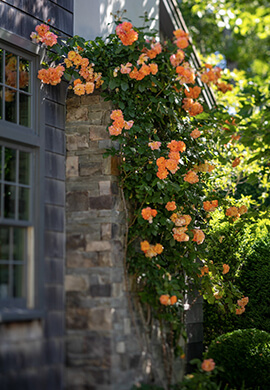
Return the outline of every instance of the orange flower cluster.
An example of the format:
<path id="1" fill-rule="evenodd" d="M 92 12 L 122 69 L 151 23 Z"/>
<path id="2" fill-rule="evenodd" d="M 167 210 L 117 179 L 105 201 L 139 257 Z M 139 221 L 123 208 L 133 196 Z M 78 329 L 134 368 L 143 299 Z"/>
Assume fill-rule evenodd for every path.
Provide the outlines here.
<path id="1" fill-rule="evenodd" d="M 188 38 L 189 38 L 189 34 L 182 30 L 183 29 L 179 29 L 175 31 L 172 33 L 176 36 L 175 43 L 176 44 L 178 48 L 183 49 L 187 47 L 188 47 L 189 43 Z"/>
<path id="2" fill-rule="evenodd" d="M 186 91 L 184 91 L 187 98 L 195 99 L 198 98 L 201 92 L 201 88 L 197 86 L 196 86 L 192 88 L 190 86 L 189 91 L 186 89 L 184 90 Z"/>
<path id="3" fill-rule="evenodd" d="M 176 205 L 175 201 L 170 201 L 172 202 L 167 202 L 166 206 L 164 207 L 169 211 L 174 211 L 176 209 Z"/>
<path id="4" fill-rule="evenodd" d="M 193 239 L 191 240 L 197 243 L 199 245 L 203 243 L 205 238 L 205 235 L 201 229 L 196 229 L 192 230 L 192 231 L 194 235 Z"/>
<path id="5" fill-rule="evenodd" d="M 148 58 L 152 59 L 156 58 L 156 56 L 162 52 L 162 47 L 160 43 L 159 42 L 155 42 L 151 44 L 151 49 L 144 49 L 145 52 Z"/>
<path id="6" fill-rule="evenodd" d="M 201 104 L 198 102 L 197 102 L 190 98 L 184 98 L 183 101 L 183 106 L 182 104 L 183 109 L 188 112 L 190 116 L 194 116 L 198 115 L 203 112 L 203 108 Z"/>
<path id="7" fill-rule="evenodd" d="M 195 166 L 193 167 L 193 171 L 198 172 L 211 173 L 214 168 L 215 170 L 215 165 L 212 165 L 207 162 L 203 163 L 202 163 L 197 166 Z"/>
<path id="8" fill-rule="evenodd" d="M 121 134 L 123 129 L 129 130 L 133 125 L 134 123 L 134 121 L 125 121 L 123 115 L 122 111 L 119 109 L 117 110 L 113 110 L 110 116 L 110 117 L 113 121 L 113 123 L 109 128 L 110 135 L 112 135 L 116 136 Z"/>
<path id="9" fill-rule="evenodd" d="M 167 306 L 175 304 L 177 301 L 177 297 L 175 295 L 170 297 L 168 294 L 164 294 L 166 295 L 161 295 L 159 299 L 161 304 Z"/>
<path id="10" fill-rule="evenodd" d="M 149 223 L 152 223 L 153 221 L 153 216 L 154 218 L 157 214 L 157 210 L 153 209 L 152 209 L 149 207 L 142 209 L 141 214 L 143 218 L 144 219 L 149 221 Z"/>
<path id="11" fill-rule="evenodd" d="M 230 269 L 229 265 L 225 264 L 223 264 L 223 269 L 222 274 L 227 274 L 228 273 Z"/>
<path id="12" fill-rule="evenodd" d="M 176 69 L 176 71 L 178 75 L 176 78 L 177 81 L 181 84 L 194 84 L 195 82 L 195 73 L 188 62 L 184 62 L 181 66 L 177 66 Z"/>
<path id="13" fill-rule="evenodd" d="M 132 63 L 129 62 L 124 65 L 122 63 L 121 66 L 120 72 L 123 74 L 129 74 L 131 71 Z"/>
<path id="14" fill-rule="evenodd" d="M 62 65 L 58 65 L 58 66 L 54 68 L 50 67 L 47 69 L 42 69 L 38 71 L 38 78 L 45 84 L 56 85 L 60 83 L 61 81 L 61 77 L 62 77 L 64 72 L 64 68 Z"/>
<path id="15" fill-rule="evenodd" d="M 185 142 L 181 141 L 172 140 L 171 142 L 166 145 L 170 149 L 169 158 L 170 159 L 166 159 L 163 157 L 158 158 L 156 162 L 158 169 L 157 175 L 159 179 L 164 179 L 168 176 L 169 172 L 169 171 L 173 174 L 179 169 L 178 166 L 179 161 L 180 157 L 180 153 L 178 152 L 182 152 L 185 151 L 186 147 Z"/>
<path id="16" fill-rule="evenodd" d="M 201 81 L 207 84 L 214 83 L 212 84 L 216 84 L 221 76 L 221 73 L 222 69 L 218 67 L 213 68 L 213 66 L 208 64 L 205 64 L 206 71 L 201 75 Z"/>
<path id="17" fill-rule="evenodd" d="M 57 36 L 53 33 L 49 31 L 49 26 L 45 25 L 46 24 L 42 24 L 37 26 L 36 25 L 35 31 L 37 32 L 32 32 L 30 36 L 30 38 L 34 41 L 32 42 L 38 43 L 40 42 L 45 44 L 46 46 L 50 46 L 50 47 L 54 46 L 57 42 Z"/>
<path id="18" fill-rule="evenodd" d="M 202 370 L 206 371 L 207 372 L 213 371 L 215 367 L 215 363 L 213 359 L 212 358 L 210 359 L 206 359 L 202 362 L 201 366 Z"/>
<path id="19" fill-rule="evenodd" d="M 74 66 L 77 70 L 80 66 L 79 75 L 85 80 L 85 84 L 79 79 L 75 79 L 73 89 L 75 94 L 80 96 L 85 94 L 89 94 L 93 93 L 95 88 L 99 88 L 103 83 L 102 76 L 100 72 L 98 73 L 94 72 L 94 67 L 93 69 L 94 64 L 89 64 L 89 60 L 87 58 L 83 58 L 77 51 L 72 50 L 68 52 L 68 57 L 64 61 L 67 68 Z"/>
<path id="20" fill-rule="evenodd" d="M 156 257 L 157 255 L 162 253 L 164 248 L 163 247 L 161 244 L 152 245 L 147 241 L 146 240 L 141 242 L 141 250 L 144 252 L 145 256 L 149 258 Z"/>
<path id="21" fill-rule="evenodd" d="M 246 206 L 244 205 L 243 205 L 239 207 L 233 206 L 228 208 L 226 211 L 225 215 L 233 218 L 233 221 L 236 221 L 241 215 L 246 213 L 248 210 Z"/>
<path id="22" fill-rule="evenodd" d="M 201 133 L 202 134 L 197 128 L 195 129 L 190 133 L 191 137 L 195 139 L 199 137 L 200 137 Z"/>
<path id="23" fill-rule="evenodd" d="M 180 242 L 184 242 L 189 241 L 189 237 L 186 233 L 188 226 L 190 223 L 192 219 L 190 215 L 181 215 L 178 213 L 173 213 L 170 219 L 174 222 L 174 224 L 178 227 L 173 228 L 173 237 L 176 241 Z"/>
<path id="24" fill-rule="evenodd" d="M 138 38 L 138 33 L 134 31 L 132 24 L 129 22 L 123 22 L 116 27 L 116 33 L 119 38 L 123 44 L 123 45 L 128 46 L 133 44 Z"/>
<path id="25" fill-rule="evenodd" d="M 149 142 L 148 145 L 151 149 L 152 150 L 159 150 L 160 146 L 161 146 L 161 142 L 157 141 L 152 141 L 154 142 Z"/>
<path id="26" fill-rule="evenodd" d="M 170 61 L 172 66 L 175 67 L 179 66 L 183 61 L 185 57 L 185 54 L 183 50 L 179 49 L 178 49 L 176 53 L 177 54 L 172 54 L 170 57 Z"/>
<path id="27" fill-rule="evenodd" d="M 248 304 L 249 300 L 249 298 L 247 297 L 246 297 L 242 298 L 243 299 L 237 301 L 237 303 L 239 307 L 240 308 L 236 308 L 236 313 L 237 315 L 241 315 L 245 310 L 245 306 Z"/>
<path id="28" fill-rule="evenodd" d="M 151 74 L 155 75 L 158 71 L 158 65 L 154 63 L 151 63 L 148 65 L 144 63 L 143 63 L 140 69 L 138 70 L 135 66 L 134 68 L 129 74 L 130 78 L 132 79 L 141 80 L 145 77 Z"/>
<path id="29" fill-rule="evenodd" d="M 211 201 L 207 201 L 203 202 L 203 207 L 205 211 L 209 211 L 210 212 L 215 210 L 218 205 L 218 200 L 215 200 Z"/>
<path id="30" fill-rule="evenodd" d="M 197 276 L 201 277 L 204 276 L 204 275 L 209 273 L 209 267 L 205 265 L 201 268 L 201 274 Z"/>
<path id="31" fill-rule="evenodd" d="M 199 182 L 199 178 L 197 174 L 193 171 L 191 170 L 187 172 L 184 177 L 184 181 L 189 182 L 187 183 L 193 184 Z"/>
<path id="32" fill-rule="evenodd" d="M 182 215 L 178 213 L 173 213 L 170 218 L 174 223 L 177 226 L 188 226 L 190 223 L 192 219 L 190 215 Z"/>
<path id="33" fill-rule="evenodd" d="M 223 82 L 219 82 L 221 83 L 216 83 L 216 84 L 218 91 L 221 91 L 224 95 L 227 92 L 232 90 L 233 88 L 233 86 L 231 84 Z"/>

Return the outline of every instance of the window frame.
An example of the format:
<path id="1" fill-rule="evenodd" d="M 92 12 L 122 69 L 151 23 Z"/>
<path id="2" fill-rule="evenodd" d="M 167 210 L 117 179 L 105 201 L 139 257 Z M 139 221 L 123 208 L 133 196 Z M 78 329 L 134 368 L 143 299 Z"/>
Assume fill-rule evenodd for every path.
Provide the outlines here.
<path id="1" fill-rule="evenodd" d="M 33 259 L 31 281 L 32 298 L 26 297 L 29 305 L 24 307 L 9 306 L 3 307 L 0 299 L 0 322 L 26 320 L 44 317 L 44 311 L 43 306 L 44 298 L 44 203 L 45 161 L 45 97 L 38 81 L 37 76 L 37 72 L 44 56 L 45 50 L 28 40 L 1 28 L 0 29 L 0 44 L 3 49 L 20 56 L 31 61 L 31 74 L 30 82 L 32 86 L 31 119 L 31 127 L 28 127 L 0 119 L 0 142 L 5 146 L 21 150 L 26 150 L 31 153 L 33 160 L 32 185 L 33 183 L 32 206 L 33 213 L 31 221 L 32 231 L 28 230 L 28 235 L 32 235 L 32 240 L 34 240 Z M 9 225 L 7 220 L 3 225 Z M 12 220 L 9 226 L 12 226 Z M 12 301 L 12 297 L 8 300 Z"/>

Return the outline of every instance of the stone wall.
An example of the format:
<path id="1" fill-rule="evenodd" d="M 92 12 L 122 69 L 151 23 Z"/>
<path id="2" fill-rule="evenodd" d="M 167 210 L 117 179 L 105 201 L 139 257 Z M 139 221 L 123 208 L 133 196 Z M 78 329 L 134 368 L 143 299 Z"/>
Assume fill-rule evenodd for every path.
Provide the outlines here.
<path id="1" fill-rule="evenodd" d="M 110 119 L 111 105 L 97 94 L 80 97 L 72 95 L 67 100 L 66 138 L 67 142 L 66 175 L 66 225 L 67 237 L 65 286 L 66 290 L 66 324 L 67 338 L 66 351 L 67 357 L 66 390 L 129 390 L 136 380 L 140 363 L 141 352 L 132 327 L 125 284 L 123 261 L 123 252 L 125 217 L 117 182 L 117 159 L 111 157 L 104 159 L 102 154 L 111 143 L 106 127 Z"/>
<path id="2" fill-rule="evenodd" d="M 116 157 L 103 158 L 103 153 L 112 144 L 106 127 L 110 123 L 111 103 L 105 101 L 97 94 L 79 97 L 71 94 L 67 100 L 66 135 L 67 154 L 66 159 L 66 275 L 65 279 L 66 299 L 66 362 L 66 390 L 131 390 L 132 385 L 140 381 L 157 384 L 166 387 L 166 383 L 160 330 L 158 324 L 149 316 L 150 312 L 146 310 L 147 322 L 143 317 L 144 310 L 132 295 L 131 284 L 124 272 L 124 245 L 126 216 L 123 207 L 118 181 L 118 161 Z M 187 328 L 189 345 L 186 350 L 188 358 L 193 358 L 202 346 L 201 303 L 196 302 L 187 316 Z M 185 366 L 185 360 L 177 359 L 173 368 L 172 383 L 178 382 L 182 378 Z"/>

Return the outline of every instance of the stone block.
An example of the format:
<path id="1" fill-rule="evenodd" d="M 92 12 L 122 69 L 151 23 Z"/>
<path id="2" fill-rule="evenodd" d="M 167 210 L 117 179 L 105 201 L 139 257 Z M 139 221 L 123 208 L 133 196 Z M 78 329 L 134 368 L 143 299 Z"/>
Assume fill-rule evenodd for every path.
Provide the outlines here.
<path id="1" fill-rule="evenodd" d="M 67 150 L 70 151 L 76 151 L 80 149 L 85 149 L 89 147 L 89 144 L 86 135 L 72 134 L 66 136 L 67 144 Z"/>
<path id="2" fill-rule="evenodd" d="M 111 193 L 111 181 L 107 180 L 105 181 L 100 181 L 99 183 L 99 187 L 100 195 L 102 196 L 106 195 L 110 195 Z"/>
<path id="3" fill-rule="evenodd" d="M 95 253 L 96 252 L 90 253 L 84 253 L 77 251 L 68 251 L 67 254 L 67 267 L 70 268 L 83 268 L 96 267 L 100 265 L 99 254 Z M 107 253 L 109 252 L 104 252 Z"/>
<path id="4" fill-rule="evenodd" d="M 66 159 L 66 178 L 75 177 L 79 176 L 79 160 L 78 156 L 68 156 Z"/>
<path id="5" fill-rule="evenodd" d="M 112 224 L 110 223 L 102 223 L 101 226 L 101 236 L 102 240 L 110 240 L 112 237 Z"/>
<path id="6" fill-rule="evenodd" d="M 111 295 L 111 285 L 109 284 L 98 284 L 94 285 L 91 285 L 89 291 L 92 297 L 110 297 Z"/>
<path id="7" fill-rule="evenodd" d="M 80 106 L 81 100 L 80 96 L 76 95 L 75 95 L 72 93 L 70 93 L 66 101 L 66 105 L 67 109 L 68 112 L 71 108 L 75 108 Z"/>
<path id="8" fill-rule="evenodd" d="M 125 344 L 122 340 L 120 343 L 119 341 L 116 345 L 116 352 L 120 354 L 124 354 L 126 351 Z"/>
<path id="9" fill-rule="evenodd" d="M 86 291 L 88 287 L 87 277 L 86 279 L 84 276 L 78 275 L 66 275 L 65 278 L 65 291 Z"/>
<path id="10" fill-rule="evenodd" d="M 89 200 L 89 204 L 91 209 L 101 210 L 112 209 L 115 203 L 115 197 L 111 195 L 101 195 L 103 196 L 94 197 L 90 197 Z"/>
<path id="11" fill-rule="evenodd" d="M 73 192 L 68 192 L 66 196 L 67 208 L 67 212 L 82 211 L 87 211 L 89 207 L 89 204 L 88 191 L 71 191 Z"/>
<path id="12" fill-rule="evenodd" d="M 67 250 L 84 250 L 86 245 L 86 240 L 84 234 L 78 233 L 74 233 L 72 234 L 68 234 L 67 237 L 67 242 L 66 244 Z"/>
<path id="13" fill-rule="evenodd" d="M 111 330 L 112 328 L 112 312 L 110 308 L 104 308 L 99 307 L 90 309 L 89 308 L 88 326 L 90 330 L 107 331 Z"/>
<path id="14" fill-rule="evenodd" d="M 84 105 L 94 106 L 95 105 L 100 104 L 100 95 L 98 94 L 95 94 L 91 95 L 85 95 L 81 97 L 81 104 Z M 95 109 L 97 109 L 97 107 L 92 107 Z"/>
<path id="15" fill-rule="evenodd" d="M 89 176 L 98 175 L 102 174 L 102 162 L 90 162 L 86 163 L 80 163 L 80 176 L 82 177 Z"/>
<path id="16" fill-rule="evenodd" d="M 108 251 L 106 252 L 99 252 L 98 255 L 98 263 L 100 267 L 112 267 L 112 256 L 110 252 Z"/>
<path id="17" fill-rule="evenodd" d="M 85 330 L 89 328 L 88 324 L 89 320 L 89 309 L 82 308 L 76 307 L 78 308 L 73 308 L 67 307 L 66 310 L 66 325 L 67 329 L 70 329 Z"/>
<path id="18" fill-rule="evenodd" d="M 105 126 L 97 125 L 91 125 L 90 128 L 89 137 L 91 141 L 97 141 L 107 139 L 109 139 L 109 133 L 106 128 Z"/>
<path id="19" fill-rule="evenodd" d="M 111 243 L 108 241 L 90 241 L 86 243 L 86 251 L 89 252 L 99 252 L 110 251 L 111 249 Z M 86 238 L 87 240 L 87 237 Z"/>
<path id="20" fill-rule="evenodd" d="M 131 333 L 131 323 L 130 318 L 124 318 L 124 334 L 126 335 L 130 335 Z"/>
<path id="21" fill-rule="evenodd" d="M 84 106 L 81 106 L 77 107 L 70 107 L 67 112 L 66 119 L 67 122 L 83 121 L 84 122 L 88 121 L 88 107 Z"/>
<path id="22" fill-rule="evenodd" d="M 95 125 L 102 125 L 103 123 L 103 119 L 104 111 L 89 111 L 89 120 L 90 124 Z"/>

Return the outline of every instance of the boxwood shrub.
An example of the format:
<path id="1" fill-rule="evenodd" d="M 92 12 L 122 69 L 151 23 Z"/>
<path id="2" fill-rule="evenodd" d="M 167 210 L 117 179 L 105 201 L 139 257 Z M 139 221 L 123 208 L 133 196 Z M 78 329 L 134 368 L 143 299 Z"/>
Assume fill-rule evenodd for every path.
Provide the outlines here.
<path id="1" fill-rule="evenodd" d="M 220 336 L 210 343 L 206 358 L 213 358 L 216 364 L 223 367 L 224 371 L 218 374 L 221 381 L 224 387 L 240 390 L 244 387 L 247 390 L 269 390 L 270 382 L 270 333 L 255 329 L 240 329 Z"/>

